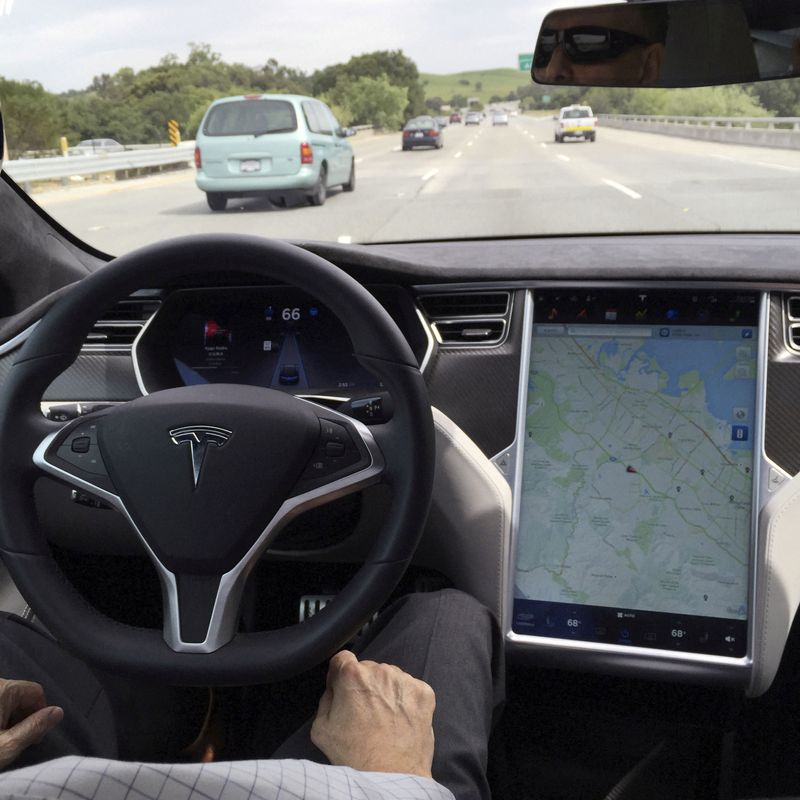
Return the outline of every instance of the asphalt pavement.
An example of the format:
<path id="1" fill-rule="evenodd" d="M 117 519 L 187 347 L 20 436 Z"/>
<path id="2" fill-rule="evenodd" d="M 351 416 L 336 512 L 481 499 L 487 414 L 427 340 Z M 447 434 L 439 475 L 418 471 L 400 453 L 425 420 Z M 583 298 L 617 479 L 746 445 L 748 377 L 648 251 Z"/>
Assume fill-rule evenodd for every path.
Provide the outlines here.
<path id="1" fill-rule="evenodd" d="M 169 236 L 214 231 L 253 233 L 278 238 L 365 242 L 605 232 L 798 230 L 800 218 L 800 152 L 710 143 L 640 132 L 599 128 L 596 142 L 571 141 L 555 144 L 551 118 L 515 117 L 508 126 L 493 126 L 488 119 L 480 126 L 449 125 L 444 132 L 445 148 L 400 151 L 400 133 L 375 135 L 364 131 L 352 139 L 356 159 L 357 187 L 351 194 L 332 188 L 325 206 L 279 208 L 260 198 L 230 201 L 225 212 L 211 212 L 195 185 L 192 169 L 115 183 L 73 186 L 34 195 L 38 202 L 62 224 L 99 249 L 116 255 Z"/>

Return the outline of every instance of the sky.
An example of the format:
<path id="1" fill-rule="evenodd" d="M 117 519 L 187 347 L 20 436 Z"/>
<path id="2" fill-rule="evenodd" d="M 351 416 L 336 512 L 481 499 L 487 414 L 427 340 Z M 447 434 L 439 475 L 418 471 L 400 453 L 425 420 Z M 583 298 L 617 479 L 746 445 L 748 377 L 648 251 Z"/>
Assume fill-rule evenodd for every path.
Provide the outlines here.
<path id="1" fill-rule="evenodd" d="M 166 53 L 176 53 L 182 60 L 188 53 L 188 42 L 206 42 L 226 60 L 257 66 L 274 57 L 279 63 L 307 72 L 349 59 L 351 55 L 383 49 L 402 49 L 423 72 L 442 73 L 517 66 L 517 53 L 531 52 L 544 13 L 551 8 L 570 4 L 556 0 L 259 0 L 206 0 L 166 2 L 162 0 L 0 0 L 0 76 L 12 80 L 35 80 L 54 93 L 87 87 L 95 75 L 114 72 L 125 65 L 138 69 L 156 64 Z"/>

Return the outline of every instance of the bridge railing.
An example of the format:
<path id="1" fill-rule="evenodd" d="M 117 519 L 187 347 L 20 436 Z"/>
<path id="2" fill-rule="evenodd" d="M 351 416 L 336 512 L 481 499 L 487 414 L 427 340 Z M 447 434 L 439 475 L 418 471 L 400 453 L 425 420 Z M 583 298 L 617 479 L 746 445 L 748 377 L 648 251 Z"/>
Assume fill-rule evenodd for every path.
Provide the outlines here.
<path id="1" fill-rule="evenodd" d="M 800 117 L 717 117 L 666 115 L 640 115 L 598 114 L 600 126 L 620 128 L 717 142 L 792 149 L 800 149 Z"/>

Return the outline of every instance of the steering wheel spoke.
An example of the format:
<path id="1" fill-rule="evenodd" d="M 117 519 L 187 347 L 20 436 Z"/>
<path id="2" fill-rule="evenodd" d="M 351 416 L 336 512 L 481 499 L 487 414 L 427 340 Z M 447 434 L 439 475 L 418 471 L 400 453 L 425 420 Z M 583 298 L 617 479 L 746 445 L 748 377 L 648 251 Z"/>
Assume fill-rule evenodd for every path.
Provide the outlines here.
<path id="1" fill-rule="evenodd" d="M 100 430 L 105 412 L 98 412 L 74 420 L 64 425 L 44 438 L 33 454 L 33 462 L 41 470 L 55 477 L 99 496 L 119 507 L 119 500 L 100 449 L 99 442 Z"/>
<path id="2" fill-rule="evenodd" d="M 310 403 L 318 417 L 319 435 L 312 455 L 289 497 L 298 504 L 301 510 L 326 503 L 380 481 L 385 467 L 385 460 L 370 428 L 358 421 L 337 412 Z"/>

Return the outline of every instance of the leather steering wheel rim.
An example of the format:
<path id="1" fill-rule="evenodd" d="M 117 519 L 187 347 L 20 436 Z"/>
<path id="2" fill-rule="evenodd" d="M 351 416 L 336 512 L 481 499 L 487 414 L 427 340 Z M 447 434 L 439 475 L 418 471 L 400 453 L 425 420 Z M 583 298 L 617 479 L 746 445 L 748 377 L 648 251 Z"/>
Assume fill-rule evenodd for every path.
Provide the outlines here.
<path id="1" fill-rule="evenodd" d="M 120 257 L 74 286 L 40 321 L 17 356 L 0 395 L 0 551 L 17 586 L 42 621 L 68 649 L 102 669 L 144 674 L 170 683 L 214 685 L 260 683 L 284 678 L 322 662 L 346 642 L 389 596 L 411 560 L 426 519 L 433 483 L 435 448 L 433 422 L 426 387 L 408 343 L 386 311 L 365 288 L 333 264 L 299 247 L 252 236 L 206 235 L 180 238 L 152 245 Z M 48 385 L 75 360 L 91 327 L 102 311 L 139 288 L 165 285 L 186 276 L 198 277 L 223 271 L 235 271 L 307 289 L 345 325 L 360 363 L 380 378 L 392 396 L 394 410 L 390 421 L 369 429 L 384 460 L 379 478 L 392 488 L 392 502 L 365 562 L 332 603 L 306 622 L 267 632 L 237 633 L 227 643 L 211 652 L 177 652 L 165 642 L 163 631 L 123 625 L 97 612 L 60 572 L 36 519 L 32 486 L 44 473 L 32 458 L 42 444 L 65 427 L 45 420 L 39 407 Z"/>

